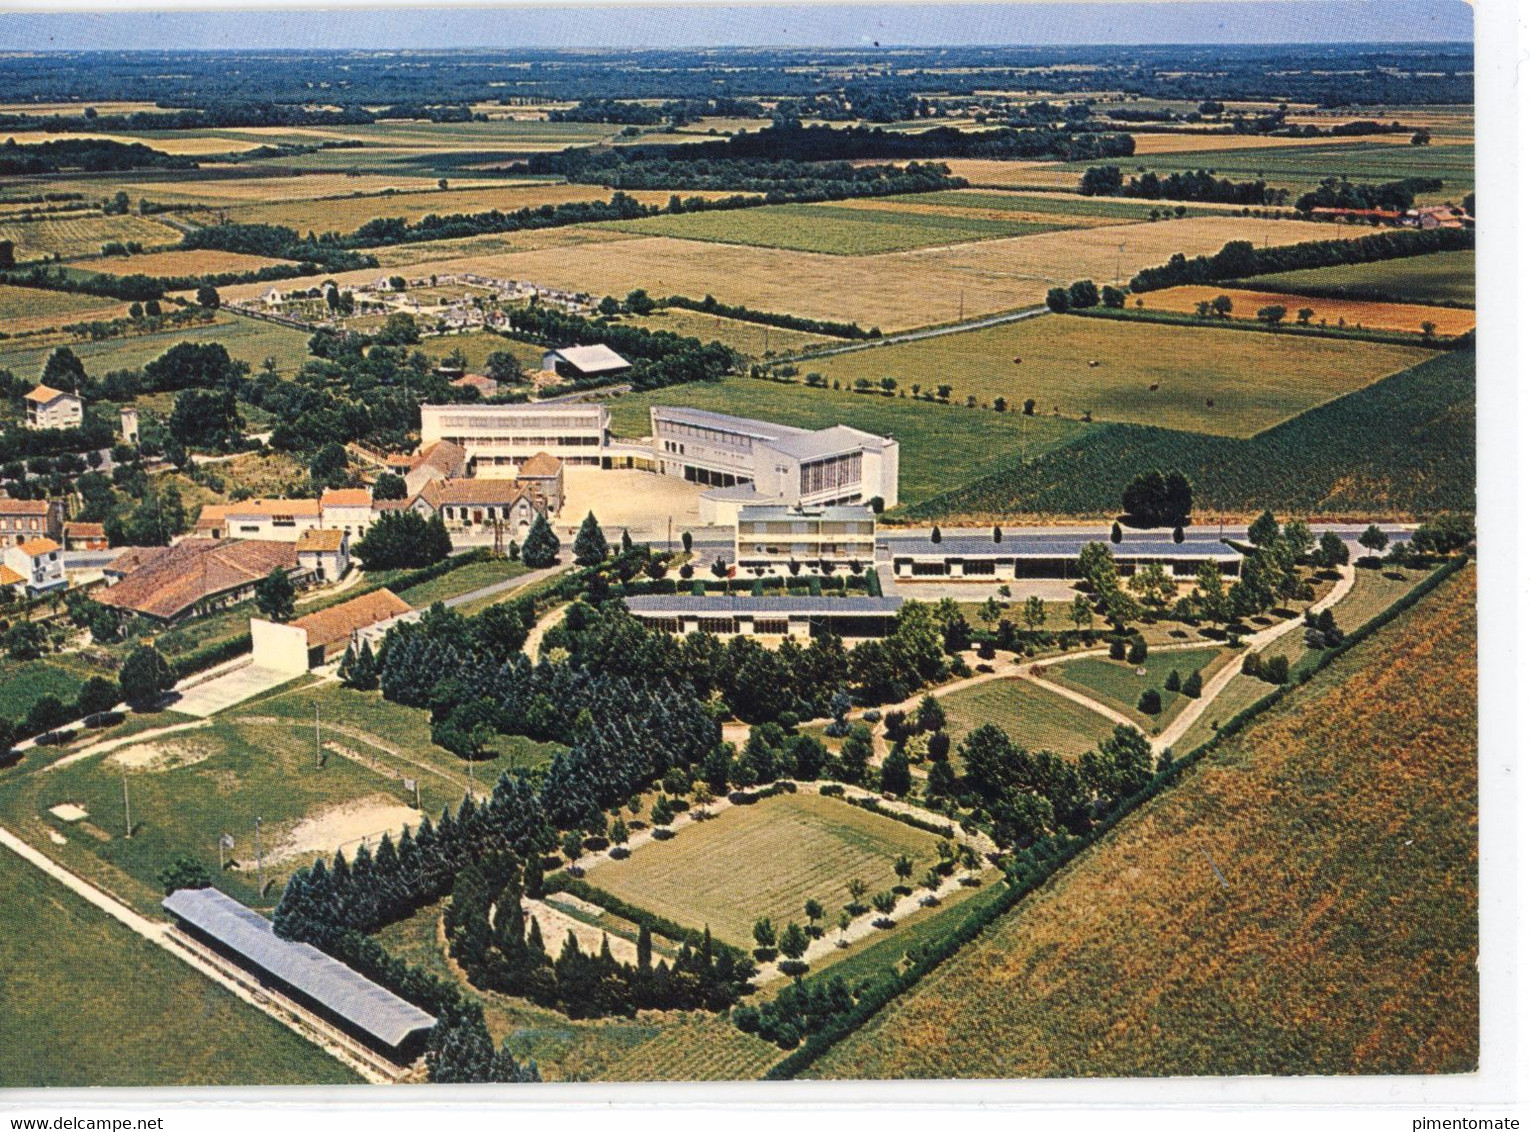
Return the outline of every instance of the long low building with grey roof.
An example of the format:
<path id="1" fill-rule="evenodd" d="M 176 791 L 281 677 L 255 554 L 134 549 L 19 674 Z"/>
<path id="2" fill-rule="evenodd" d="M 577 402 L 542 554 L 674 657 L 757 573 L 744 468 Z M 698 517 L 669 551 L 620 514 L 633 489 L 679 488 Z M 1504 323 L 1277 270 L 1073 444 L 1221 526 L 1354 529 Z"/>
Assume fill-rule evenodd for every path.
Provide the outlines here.
<path id="1" fill-rule="evenodd" d="M 435 1018 L 313 946 L 279 938 L 268 920 L 215 888 L 179 889 L 161 902 L 174 919 L 178 928 L 192 939 L 254 974 L 260 981 L 372 1049 L 403 1065 L 419 1057 Z"/>
<path id="2" fill-rule="evenodd" d="M 1177 577 L 1193 577 L 1204 562 L 1213 561 L 1224 575 L 1236 576 L 1243 556 L 1234 546 L 1217 539 L 1196 536 L 1177 543 L 1167 534 L 1127 534 L 1119 544 L 1098 536 L 1047 533 L 1005 534 L 996 542 L 989 533 L 945 533 L 937 542 L 931 534 L 905 535 L 886 532 L 882 558 L 891 562 L 895 577 L 908 580 L 970 578 L 983 581 L 1033 578 L 1066 579 L 1078 577 L 1077 560 L 1084 546 L 1091 542 L 1107 542 L 1122 574 L 1132 575 L 1139 567 L 1158 562 Z"/>
<path id="3" fill-rule="evenodd" d="M 674 633 L 710 632 L 720 636 L 744 635 L 807 638 L 818 632 L 831 631 L 842 637 L 879 637 L 891 632 L 904 599 L 894 596 L 849 596 L 845 597 L 772 595 L 634 595 L 624 599 L 628 612 L 652 627 Z"/>

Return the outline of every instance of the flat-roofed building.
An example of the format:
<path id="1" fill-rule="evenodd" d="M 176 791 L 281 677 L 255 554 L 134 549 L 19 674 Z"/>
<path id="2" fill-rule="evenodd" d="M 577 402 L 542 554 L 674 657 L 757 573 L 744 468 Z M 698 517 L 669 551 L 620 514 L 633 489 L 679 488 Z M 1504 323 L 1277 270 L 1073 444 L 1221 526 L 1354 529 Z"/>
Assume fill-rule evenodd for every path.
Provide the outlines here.
<path id="1" fill-rule="evenodd" d="M 876 517 L 866 506 L 792 507 L 776 505 L 745 505 L 738 509 L 735 539 L 735 561 L 740 571 L 777 574 L 790 571 L 793 563 L 822 573 L 855 572 L 871 565 L 876 553 Z"/>
<path id="2" fill-rule="evenodd" d="M 83 419 L 83 401 L 78 395 L 43 385 L 39 385 L 25 396 L 28 428 L 37 429 L 62 429 L 79 428 Z"/>
<path id="3" fill-rule="evenodd" d="M 520 466 L 542 452 L 571 464 L 599 466 L 609 433 L 609 410 L 602 404 L 560 402 L 545 404 L 479 405 L 421 405 L 421 448 L 443 440 L 461 446 L 478 477 L 516 478 Z"/>
<path id="4" fill-rule="evenodd" d="M 623 599 L 627 610 L 650 627 L 677 634 L 707 632 L 722 636 L 744 635 L 807 638 L 818 632 L 829 631 L 846 638 L 883 637 L 892 631 L 904 599 L 896 596 L 806 596 L 680 595 L 636 595 Z"/>
<path id="5" fill-rule="evenodd" d="M 566 379 L 574 379 L 615 376 L 625 372 L 631 368 L 630 363 L 610 348 L 601 344 L 552 349 L 543 354 L 542 368 Z"/>
<path id="6" fill-rule="evenodd" d="M 826 505 L 869 502 L 879 498 L 889 508 L 898 502 L 899 446 L 896 440 L 842 425 L 810 430 L 690 408 L 652 406 L 650 412 L 652 444 L 659 471 L 711 488 L 701 496 L 701 521 L 716 524 L 735 523 L 740 507 L 753 504 Z"/>
<path id="7" fill-rule="evenodd" d="M 162 906 L 174 919 L 177 931 L 256 976 L 265 985 L 371 1049 L 400 1064 L 408 1064 L 423 1053 L 426 1038 L 437 1019 L 311 945 L 280 939 L 269 920 L 212 887 L 196 889 L 182 888 L 163 899 Z"/>
<path id="8" fill-rule="evenodd" d="M 1236 576 L 1243 556 L 1228 543 L 1201 535 L 1177 544 L 1168 534 L 1127 534 L 1118 545 L 1096 536 L 1042 532 L 1005 535 L 996 543 L 989 533 L 945 532 L 938 543 L 926 535 L 889 535 L 886 543 L 895 576 L 904 579 L 968 579 L 978 581 L 1026 579 L 1073 579 L 1079 577 L 1076 561 L 1085 544 L 1106 541 L 1123 576 L 1133 574 L 1139 567 L 1154 563 L 1163 564 L 1176 578 L 1193 578 L 1203 562 L 1214 561 L 1223 574 Z"/>

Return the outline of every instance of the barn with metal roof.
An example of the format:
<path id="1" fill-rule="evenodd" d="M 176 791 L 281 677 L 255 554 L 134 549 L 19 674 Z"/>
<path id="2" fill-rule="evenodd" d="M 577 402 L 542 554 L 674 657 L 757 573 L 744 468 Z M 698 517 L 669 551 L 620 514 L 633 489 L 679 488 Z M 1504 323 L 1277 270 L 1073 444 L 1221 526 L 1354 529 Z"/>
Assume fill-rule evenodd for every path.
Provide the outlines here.
<path id="1" fill-rule="evenodd" d="M 435 1018 L 311 945 L 284 940 L 276 935 L 270 921 L 215 888 L 180 889 L 164 899 L 161 905 L 174 917 L 178 928 L 200 943 L 256 975 L 261 982 L 312 1011 L 362 1043 L 396 1061 L 407 1064 L 420 1054 Z"/>

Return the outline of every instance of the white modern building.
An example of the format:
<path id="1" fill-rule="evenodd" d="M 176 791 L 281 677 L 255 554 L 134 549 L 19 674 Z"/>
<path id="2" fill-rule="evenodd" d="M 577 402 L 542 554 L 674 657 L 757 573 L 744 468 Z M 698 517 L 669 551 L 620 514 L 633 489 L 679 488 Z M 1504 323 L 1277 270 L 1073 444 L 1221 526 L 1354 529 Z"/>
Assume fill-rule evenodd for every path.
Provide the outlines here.
<path id="1" fill-rule="evenodd" d="M 49 538 L 37 538 L 6 548 L 4 552 L 4 565 L 19 578 L 28 592 L 36 594 L 66 587 L 67 583 L 61 545 Z M 15 585 L 8 574 L 5 582 Z"/>
<path id="2" fill-rule="evenodd" d="M 421 448 L 445 440 L 462 447 L 479 476 L 515 477 L 521 464 L 544 452 L 573 465 L 601 465 L 602 451 L 609 443 L 609 411 L 603 404 L 561 403 L 541 404 L 483 405 L 421 405 Z"/>
<path id="3" fill-rule="evenodd" d="M 866 506 L 792 507 L 777 505 L 745 505 L 738 509 L 735 542 L 735 561 L 741 572 L 778 574 L 791 571 L 794 566 L 824 573 L 855 571 L 872 566 L 876 545 L 876 517 Z"/>
<path id="4" fill-rule="evenodd" d="M 708 524 L 732 524 L 743 506 L 755 504 L 806 506 L 866 503 L 878 498 L 886 508 L 898 503 L 899 448 L 898 441 L 842 425 L 810 430 L 690 408 L 655 406 L 650 409 L 652 445 L 659 471 L 710 487 L 702 496 L 700 518 Z"/>

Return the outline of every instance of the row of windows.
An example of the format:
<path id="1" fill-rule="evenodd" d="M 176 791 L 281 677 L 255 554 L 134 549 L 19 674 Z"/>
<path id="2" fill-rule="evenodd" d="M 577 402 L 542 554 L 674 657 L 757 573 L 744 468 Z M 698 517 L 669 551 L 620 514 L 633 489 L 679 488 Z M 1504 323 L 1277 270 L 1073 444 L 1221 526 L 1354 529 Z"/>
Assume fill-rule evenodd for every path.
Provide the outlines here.
<path id="1" fill-rule="evenodd" d="M 593 413 L 582 414 L 506 416 L 468 415 L 447 415 L 442 417 L 440 423 L 443 428 L 458 428 L 498 432 L 511 432 L 523 430 L 591 429 L 603 431 L 604 419 L 601 414 Z"/>
<path id="2" fill-rule="evenodd" d="M 862 457 L 857 453 L 803 464 L 800 470 L 800 490 L 803 495 L 814 495 L 824 491 L 839 490 L 861 484 Z"/>
<path id="3" fill-rule="evenodd" d="M 557 447 L 572 447 L 599 446 L 602 442 L 602 436 L 580 435 L 566 435 L 552 436 L 538 435 L 501 434 L 492 436 L 454 436 L 443 438 L 464 448 L 522 448 L 545 449 Z"/>
<path id="4" fill-rule="evenodd" d="M 751 450 L 753 441 L 750 437 L 719 429 L 661 420 L 657 431 L 668 435 L 692 438 L 717 446 L 736 448 L 746 451 Z"/>

